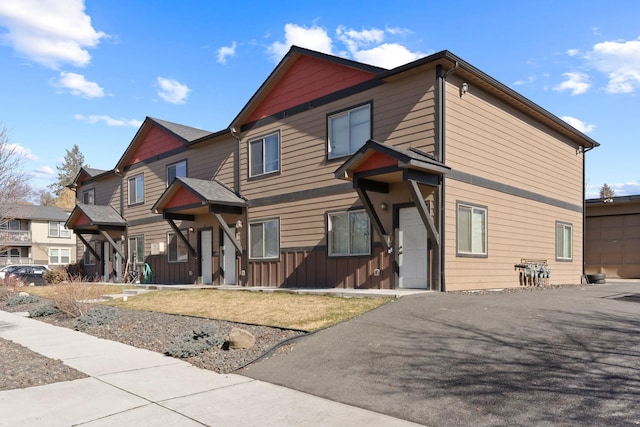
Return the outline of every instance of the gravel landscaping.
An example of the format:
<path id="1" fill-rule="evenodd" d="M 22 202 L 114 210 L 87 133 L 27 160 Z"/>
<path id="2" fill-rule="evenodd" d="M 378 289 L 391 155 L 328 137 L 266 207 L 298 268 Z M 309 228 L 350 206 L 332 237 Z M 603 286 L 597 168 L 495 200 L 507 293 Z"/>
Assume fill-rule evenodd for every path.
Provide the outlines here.
<path id="1" fill-rule="evenodd" d="M 109 323 L 101 325 L 79 326 L 77 319 L 69 318 L 61 314 L 36 318 L 39 320 L 58 326 L 77 330 L 98 337 L 165 354 L 174 341 L 196 330 L 213 327 L 225 338 L 233 327 L 241 328 L 251 333 L 256 339 L 254 348 L 233 350 L 214 347 L 198 355 L 182 359 L 198 367 L 221 373 L 228 373 L 240 368 L 262 356 L 269 351 L 274 349 L 279 352 L 288 351 L 292 344 L 288 343 L 278 346 L 283 341 L 304 335 L 304 332 L 263 326 L 249 325 L 217 320 L 142 311 L 114 308 L 116 315 Z M 22 388 L 81 378 L 86 376 L 68 367 L 61 362 L 44 357 L 24 347 L 0 338 L 0 359 L 2 368 L 0 374 L 0 390 Z M 43 304 L 42 302 L 9 306 L 2 302 L 0 309 L 9 312 L 28 312 Z"/>

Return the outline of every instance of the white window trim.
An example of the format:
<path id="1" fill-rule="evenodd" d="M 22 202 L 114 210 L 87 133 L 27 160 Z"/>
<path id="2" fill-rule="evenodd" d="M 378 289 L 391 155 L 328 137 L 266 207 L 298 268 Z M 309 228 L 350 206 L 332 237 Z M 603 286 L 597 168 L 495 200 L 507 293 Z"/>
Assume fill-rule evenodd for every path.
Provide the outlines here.
<path id="1" fill-rule="evenodd" d="M 53 238 L 65 238 L 67 239 L 71 237 L 71 233 L 70 230 L 66 229 L 63 222 L 57 221 L 48 221 L 48 237 Z M 56 229 L 55 234 L 52 234 L 52 226 L 54 223 Z"/>
<path id="2" fill-rule="evenodd" d="M 458 256 L 469 257 L 488 257 L 488 207 L 477 205 L 471 203 L 457 202 L 456 207 L 456 253 Z M 470 209 L 473 218 L 473 212 L 477 210 L 484 212 L 484 252 L 467 251 L 460 250 L 459 220 L 460 207 Z M 471 229 L 469 238 L 473 239 L 473 229 Z M 471 246 L 473 249 L 473 240 Z"/>
<path id="3" fill-rule="evenodd" d="M 370 102 L 365 104 L 359 105 L 339 112 L 333 113 L 327 116 L 327 158 L 330 160 L 342 158 L 351 155 L 357 151 L 357 149 L 353 151 L 349 151 L 345 154 L 333 155 L 331 147 L 332 145 L 331 137 L 332 133 L 332 119 L 342 116 L 346 115 L 350 116 L 355 111 L 366 108 L 369 110 L 369 140 L 372 136 L 372 105 Z M 351 130 L 351 125 L 350 123 L 348 129 Z M 351 141 L 349 141 L 349 145 L 351 146 Z M 364 143 L 367 141 L 363 141 L 363 145 Z"/>
<path id="4" fill-rule="evenodd" d="M 48 254 L 49 264 L 54 265 L 66 265 L 70 263 L 71 263 L 71 249 L 69 248 L 49 248 L 48 250 Z M 69 255 L 66 257 L 70 260 L 67 262 L 62 262 L 63 255 L 61 254 L 65 252 Z M 52 260 L 52 251 L 58 251 L 57 260 Z"/>
<path id="5" fill-rule="evenodd" d="M 368 230 L 367 239 L 368 243 L 367 248 L 367 252 L 359 253 L 352 253 L 351 240 L 352 229 L 349 230 L 349 248 L 347 253 L 332 253 L 334 234 L 332 217 L 340 215 L 346 215 L 348 219 L 352 214 L 361 213 L 366 213 L 365 209 L 357 209 L 359 210 L 336 211 L 327 213 L 328 242 L 328 256 L 335 257 L 364 256 L 371 255 L 371 224 L 370 219 L 367 214 L 368 226 Z M 352 223 L 349 220 L 349 225 Z"/>
<path id="6" fill-rule="evenodd" d="M 263 176 L 273 174 L 280 172 L 281 168 L 281 139 L 280 132 L 276 131 L 268 134 L 261 137 L 249 140 L 248 145 L 248 157 L 249 161 L 248 168 L 249 177 L 251 178 Z M 266 154 L 265 144 L 265 140 L 272 136 L 277 136 L 278 158 L 278 164 L 276 169 L 271 171 L 265 171 L 265 167 L 266 163 L 264 157 L 265 152 Z M 262 171 L 261 173 L 253 174 L 253 163 L 252 152 L 251 148 L 253 143 L 258 143 L 261 142 L 263 147 Z"/>
<path id="7" fill-rule="evenodd" d="M 261 220 L 250 221 L 248 227 L 249 255 L 250 260 L 278 260 L 280 257 L 280 219 L 265 219 Z M 271 257 L 260 256 L 256 256 L 252 253 L 253 251 L 253 246 L 251 240 L 251 227 L 262 223 L 263 254 L 265 252 L 266 240 L 264 230 L 264 224 L 274 222 L 277 224 L 276 249 L 276 255 Z"/>
<path id="8" fill-rule="evenodd" d="M 556 247 L 555 251 L 556 253 L 556 260 L 561 261 L 573 261 L 573 225 L 567 222 L 557 221 L 556 224 Z M 567 227 L 570 231 L 570 245 L 568 257 L 563 253 L 561 255 L 558 251 L 559 247 L 558 246 L 558 238 L 559 234 L 558 232 L 560 228 L 564 231 Z M 562 233 L 563 239 L 564 237 L 564 233 Z M 564 250 L 564 244 L 563 247 Z"/>
<path id="9" fill-rule="evenodd" d="M 139 235 L 135 236 L 129 236 L 128 241 L 128 252 L 129 262 L 133 263 L 134 262 L 133 257 L 134 254 L 137 249 L 137 241 L 141 239 L 143 244 L 142 254 L 141 259 L 136 258 L 135 262 L 140 263 L 144 262 L 144 235 Z M 132 241 L 136 241 L 135 246 L 132 245 Z"/>

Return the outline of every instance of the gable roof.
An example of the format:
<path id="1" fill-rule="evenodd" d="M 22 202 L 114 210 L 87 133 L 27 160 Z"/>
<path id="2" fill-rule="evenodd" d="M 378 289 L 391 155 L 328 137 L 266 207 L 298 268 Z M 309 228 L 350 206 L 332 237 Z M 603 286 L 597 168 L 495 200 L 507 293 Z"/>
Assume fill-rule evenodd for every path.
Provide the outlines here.
<path id="1" fill-rule="evenodd" d="M 231 121 L 230 127 L 240 126 L 244 124 L 320 97 L 374 78 L 379 73 L 386 69 L 306 49 L 293 45 L 287 53 L 235 118 Z M 286 85 L 287 90 L 279 90 Z"/>
<path id="2" fill-rule="evenodd" d="M 146 117 L 136 134 L 118 162 L 115 169 L 122 171 L 128 165 L 130 161 L 134 162 L 146 160 L 145 155 L 160 154 L 158 151 L 166 150 L 167 151 L 189 145 L 212 135 L 212 132 L 150 117 Z M 164 147 L 154 147 L 148 152 L 152 154 L 144 154 L 140 158 L 134 157 L 143 144 L 146 136 L 154 129 L 161 130 L 169 135 L 172 139 L 171 145 Z"/>
<path id="3" fill-rule="evenodd" d="M 71 213 L 65 225 L 70 229 L 87 229 L 96 230 L 102 227 L 124 229 L 126 226 L 126 222 L 111 205 L 99 205 L 77 204 Z"/>
<path id="4" fill-rule="evenodd" d="M 71 183 L 69 183 L 66 187 L 70 188 L 74 188 L 78 186 L 85 181 L 89 181 L 94 180 L 107 175 L 114 172 L 114 170 L 104 170 L 87 167 L 82 167 L 78 172 Z"/>
<path id="5" fill-rule="evenodd" d="M 178 206 L 184 206 L 184 204 L 217 205 L 244 207 L 248 205 L 247 200 L 237 195 L 229 188 L 219 181 L 215 180 L 206 180 L 182 177 L 176 177 L 169 187 L 162 194 L 151 209 L 153 212 L 160 213 L 170 205 L 173 200 L 179 199 Z"/>

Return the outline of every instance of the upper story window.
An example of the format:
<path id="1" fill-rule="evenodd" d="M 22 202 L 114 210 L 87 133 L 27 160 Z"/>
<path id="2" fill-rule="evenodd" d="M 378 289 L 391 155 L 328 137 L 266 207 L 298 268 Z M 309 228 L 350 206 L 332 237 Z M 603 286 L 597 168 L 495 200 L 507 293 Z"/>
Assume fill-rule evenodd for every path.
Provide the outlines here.
<path id="1" fill-rule="evenodd" d="M 279 171 L 280 155 L 280 136 L 277 132 L 261 138 L 253 140 L 249 142 L 249 169 L 250 177 L 254 177 Z"/>
<path id="2" fill-rule="evenodd" d="M 5 230 L 21 230 L 21 222 L 18 220 L 10 220 L 6 221 L 0 222 L 0 229 Z"/>
<path id="3" fill-rule="evenodd" d="M 178 162 L 168 165 L 166 169 L 166 183 L 168 187 L 176 177 L 187 177 L 187 160 L 182 161 Z"/>
<path id="4" fill-rule="evenodd" d="M 140 174 L 131 178 L 128 180 L 129 198 L 129 205 L 132 205 L 144 202 L 144 175 Z"/>
<path id="5" fill-rule="evenodd" d="M 334 114 L 328 117 L 328 158 L 331 159 L 342 157 L 352 154 L 358 150 L 365 142 L 371 138 L 371 105 L 367 104 L 362 106 Z"/>
<path id="6" fill-rule="evenodd" d="M 48 237 L 63 238 L 70 238 L 70 230 L 66 229 L 63 222 L 53 221 L 49 221 L 49 227 Z"/>
<path id="7" fill-rule="evenodd" d="M 371 253 L 370 223 L 368 214 L 363 210 L 355 211 L 328 213 L 328 243 L 330 256 L 361 255 L 367 255 Z"/>
<path id="8" fill-rule="evenodd" d="M 249 257 L 255 259 L 277 259 L 279 256 L 279 220 L 277 219 L 272 220 L 254 221 L 249 224 Z"/>
<path id="9" fill-rule="evenodd" d="M 488 255 L 487 246 L 487 208 L 464 203 L 458 203 L 457 208 L 457 254 L 460 256 L 468 256 L 485 257 Z"/>
<path id="10" fill-rule="evenodd" d="M 562 261 L 572 261 L 572 225 L 568 223 L 558 222 L 556 224 L 556 259 Z"/>
<path id="11" fill-rule="evenodd" d="M 89 189 L 91 190 L 87 190 L 82 193 L 82 203 L 85 204 L 94 205 L 95 203 L 95 189 Z"/>

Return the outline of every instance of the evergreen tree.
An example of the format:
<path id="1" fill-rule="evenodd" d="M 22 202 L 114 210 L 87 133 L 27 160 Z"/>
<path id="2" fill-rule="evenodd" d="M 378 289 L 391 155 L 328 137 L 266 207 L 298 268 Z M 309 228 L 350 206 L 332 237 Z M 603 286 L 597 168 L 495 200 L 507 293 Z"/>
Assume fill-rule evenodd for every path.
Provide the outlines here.
<path id="1" fill-rule="evenodd" d="M 614 197 L 615 195 L 615 191 L 606 183 L 604 183 L 600 190 L 600 198 L 603 199 L 610 199 Z"/>
<path id="2" fill-rule="evenodd" d="M 57 171 L 57 181 L 48 186 L 57 197 L 63 196 L 67 185 L 71 184 L 77 174 L 84 165 L 84 156 L 80 151 L 77 145 L 74 144 L 71 150 L 67 150 L 62 164 L 56 166 Z"/>

